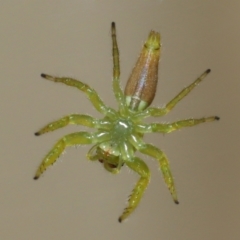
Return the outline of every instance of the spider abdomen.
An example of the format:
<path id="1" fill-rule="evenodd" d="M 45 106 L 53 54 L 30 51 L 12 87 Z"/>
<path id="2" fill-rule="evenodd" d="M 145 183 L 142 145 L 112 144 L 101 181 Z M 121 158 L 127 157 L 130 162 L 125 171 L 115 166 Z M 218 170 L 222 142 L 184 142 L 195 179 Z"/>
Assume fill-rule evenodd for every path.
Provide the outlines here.
<path id="1" fill-rule="evenodd" d="M 149 106 L 153 100 L 155 96 L 157 86 L 158 76 L 158 69 L 160 54 L 160 34 L 156 32 L 151 31 L 147 40 L 143 47 L 139 57 L 125 88 L 125 92 L 127 104 L 129 108 L 135 111 L 143 110 Z"/>

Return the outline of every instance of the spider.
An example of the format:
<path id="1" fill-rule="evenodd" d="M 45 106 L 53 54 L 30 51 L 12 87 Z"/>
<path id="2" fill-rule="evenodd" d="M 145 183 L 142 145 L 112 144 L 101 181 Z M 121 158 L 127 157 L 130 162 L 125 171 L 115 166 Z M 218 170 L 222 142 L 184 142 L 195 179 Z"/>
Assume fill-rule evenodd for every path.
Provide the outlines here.
<path id="1" fill-rule="evenodd" d="M 213 116 L 205 118 L 180 120 L 172 123 L 152 123 L 148 124 L 144 123 L 144 119 L 148 117 L 160 117 L 165 115 L 173 109 L 179 101 L 187 95 L 210 73 L 210 69 L 207 70 L 191 84 L 185 88 L 176 96 L 162 108 L 157 108 L 149 107 L 154 98 L 156 90 L 158 78 L 158 68 L 161 46 L 159 33 L 151 30 L 143 47 L 139 57 L 125 88 L 124 93 L 120 86 L 120 76 L 119 53 L 117 44 L 115 23 L 113 22 L 111 26 L 113 65 L 113 91 L 118 104 L 118 111 L 106 106 L 95 90 L 83 82 L 71 78 L 63 77 L 55 77 L 45 74 L 41 74 L 41 77 L 54 82 L 60 82 L 66 85 L 74 87 L 85 93 L 96 110 L 103 114 L 103 119 L 97 119 L 88 115 L 72 114 L 64 117 L 47 125 L 34 134 L 37 136 L 64 127 L 70 124 L 81 125 L 96 129 L 94 133 L 85 131 L 72 133 L 65 136 L 59 140 L 45 157 L 36 172 L 34 179 L 38 179 L 47 168 L 54 163 L 68 146 L 93 144 L 87 155 L 88 160 L 101 162 L 105 169 L 114 174 L 119 173 L 120 169 L 124 165 L 136 172 L 140 177 L 128 199 L 128 205 L 118 219 L 120 223 L 129 216 L 137 207 L 150 181 L 150 172 L 148 167 L 144 161 L 134 155 L 138 151 L 156 159 L 160 167 L 165 182 L 170 192 L 175 203 L 179 204 L 172 175 L 166 155 L 159 149 L 151 144 L 145 143 L 143 139 L 144 134 L 153 132 L 168 133 L 186 127 L 194 126 L 201 123 L 219 120 L 219 117 Z"/>

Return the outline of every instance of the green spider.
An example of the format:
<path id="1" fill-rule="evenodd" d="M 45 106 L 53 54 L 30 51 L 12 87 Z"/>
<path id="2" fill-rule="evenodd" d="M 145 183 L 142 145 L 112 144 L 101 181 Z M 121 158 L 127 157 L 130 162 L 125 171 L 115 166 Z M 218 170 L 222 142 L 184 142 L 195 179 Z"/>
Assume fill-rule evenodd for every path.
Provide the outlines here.
<path id="1" fill-rule="evenodd" d="M 159 132 L 164 134 L 186 127 L 194 126 L 201 123 L 219 120 L 219 117 L 215 116 L 197 119 L 188 119 L 170 123 L 154 123 L 148 124 L 144 123 L 144 119 L 151 116 L 156 117 L 164 116 L 197 85 L 210 73 L 210 69 L 206 70 L 203 74 L 181 92 L 162 108 L 150 108 L 149 106 L 154 98 L 156 90 L 158 77 L 158 68 L 160 53 L 160 34 L 154 31 L 151 31 L 143 47 L 137 62 L 127 83 L 124 94 L 121 88 L 119 80 L 120 75 L 119 54 L 116 37 L 115 23 L 113 22 L 111 28 L 112 37 L 113 73 L 113 91 L 118 104 L 119 109 L 115 110 L 105 105 L 95 90 L 86 84 L 74 79 L 63 77 L 64 78 L 55 77 L 45 74 L 41 74 L 42 77 L 53 82 L 60 82 L 77 88 L 85 93 L 97 111 L 105 116 L 101 119 L 97 119 L 87 115 L 72 114 L 64 117 L 47 125 L 34 134 L 37 136 L 64 127 L 70 124 L 81 125 L 96 129 L 94 133 L 88 132 L 78 132 L 66 135 L 57 142 L 49 153 L 44 158 L 35 175 L 34 179 L 38 179 L 43 172 L 58 159 L 67 146 L 94 144 L 87 154 L 87 158 L 93 161 L 97 160 L 102 163 L 105 169 L 116 175 L 124 164 L 141 176 L 134 188 L 128 200 L 128 205 L 118 219 L 120 223 L 129 216 L 137 207 L 150 181 L 150 173 L 149 169 L 143 160 L 134 155 L 137 150 L 142 153 L 154 158 L 158 161 L 165 182 L 170 192 L 175 203 L 179 203 L 178 201 L 173 178 L 166 155 L 156 147 L 143 141 L 143 137 L 145 133 Z"/>

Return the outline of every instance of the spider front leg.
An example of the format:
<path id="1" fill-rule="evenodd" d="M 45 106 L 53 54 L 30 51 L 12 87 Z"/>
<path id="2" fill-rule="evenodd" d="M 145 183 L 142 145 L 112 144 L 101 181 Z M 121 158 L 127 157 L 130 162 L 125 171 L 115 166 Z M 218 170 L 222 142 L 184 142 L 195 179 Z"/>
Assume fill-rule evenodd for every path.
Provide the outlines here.
<path id="1" fill-rule="evenodd" d="M 127 161 L 125 162 L 128 167 L 139 174 L 141 176 L 139 180 L 133 190 L 131 195 L 130 195 L 128 200 L 128 204 L 127 208 L 125 208 L 123 213 L 119 218 L 119 222 L 121 222 L 125 219 L 135 210 L 139 203 L 150 181 L 150 172 L 147 166 L 140 158 L 134 157 L 135 158 L 131 161 Z"/>
<path id="2" fill-rule="evenodd" d="M 161 150 L 154 146 L 153 145 L 144 143 L 141 138 L 136 135 L 132 135 L 130 141 L 133 146 L 139 151 L 144 154 L 148 155 L 154 158 L 159 162 L 160 168 L 162 172 L 164 180 L 172 196 L 175 203 L 177 204 L 179 203 L 178 201 L 175 187 L 174 182 L 170 168 L 168 160 L 166 156 Z"/>
<path id="3" fill-rule="evenodd" d="M 158 160 L 165 182 L 172 196 L 175 203 L 177 204 L 179 203 L 177 197 L 177 195 L 175 187 L 174 182 L 170 168 L 168 160 L 166 156 L 161 150 L 150 144 L 143 144 L 138 150 L 142 153 L 150 156 Z"/>
<path id="4" fill-rule="evenodd" d="M 59 140 L 45 157 L 42 162 L 37 171 L 34 178 L 35 180 L 39 178 L 42 173 L 51 165 L 56 162 L 59 156 L 60 156 L 67 146 L 90 144 L 100 141 L 105 141 L 109 139 L 109 134 L 104 132 L 94 133 L 83 132 L 79 132 L 77 133 L 73 133 L 65 136 Z"/>

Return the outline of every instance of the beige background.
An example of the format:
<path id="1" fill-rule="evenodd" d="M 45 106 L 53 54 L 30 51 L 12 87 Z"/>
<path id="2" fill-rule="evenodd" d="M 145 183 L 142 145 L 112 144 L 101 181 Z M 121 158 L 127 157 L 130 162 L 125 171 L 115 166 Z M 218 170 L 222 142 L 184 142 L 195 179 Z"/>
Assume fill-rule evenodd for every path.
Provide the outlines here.
<path id="1" fill-rule="evenodd" d="M 240 100 L 240 53 L 239 49 L 240 37 L 239 19 L 240 5 L 239 0 L 211 0 L 207 1 L 197 0 L 168 1 L 164 0 L 113 1 L 74 0 L 70 1 L 0 1 L 0 70 L 1 74 L 0 87 L 1 106 L 0 189 L 0 239 L 33 239 L 37 240 L 44 239 L 89 239 L 184 240 L 235 240 L 240 239 L 239 221 L 240 213 L 240 172 L 239 110 Z M 70 127 L 36 138 L 33 133 L 47 123 L 69 113 L 87 113 L 97 117 L 100 116 L 81 92 L 66 86 L 49 82 L 40 78 L 41 72 L 62 76 L 70 76 L 80 79 L 94 87 L 106 103 L 113 107 L 117 106 L 112 93 L 111 78 L 112 66 L 111 51 L 110 24 L 113 19 L 116 23 L 121 57 L 121 79 L 124 86 L 141 48 L 143 42 L 151 29 L 161 32 L 163 43 L 158 90 L 153 105 L 158 106 L 165 103 L 206 69 L 211 68 L 212 72 L 206 80 L 175 108 L 173 112 L 158 121 L 172 121 L 192 117 L 219 115 L 222 121 L 202 125 L 163 136 L 159 134 L 148 135 L 145 139 L 164 150 L 170 160 L 178 191 L 180 206 L 174 204 L 158 170 L 156 162 L 148 157 L 144 157 L 152 172 L 152 181 L 138 209 L 125 223 L 119 224 L 117 219 L 125 206 L 126 199 L 139 177 L 124 167 L 119 175 L 113 176 L 104 170 L 99 163 L 88 162 L 85 157 L 89 147 L 67 149 L 67 154 L 38 181 L 33 181 L 33 176 L 45 153 L 52 147 L 56 140 L 65 134 L 83 129 L 82 127 Z"/>

